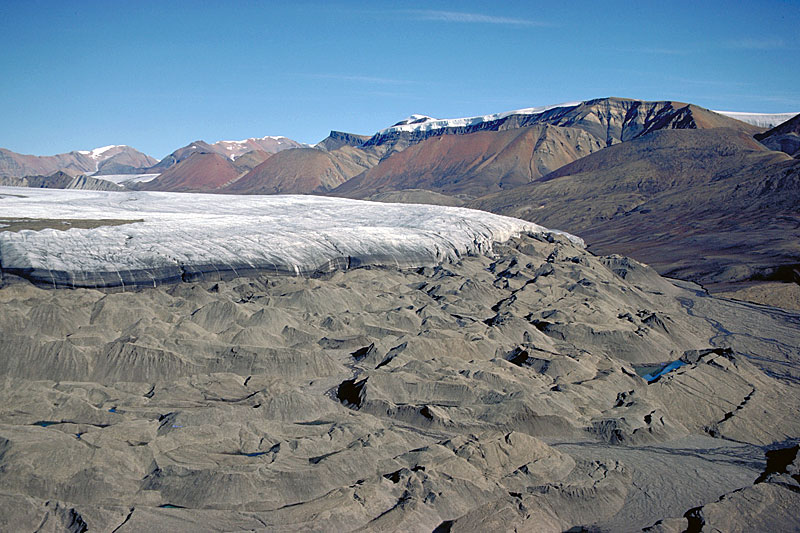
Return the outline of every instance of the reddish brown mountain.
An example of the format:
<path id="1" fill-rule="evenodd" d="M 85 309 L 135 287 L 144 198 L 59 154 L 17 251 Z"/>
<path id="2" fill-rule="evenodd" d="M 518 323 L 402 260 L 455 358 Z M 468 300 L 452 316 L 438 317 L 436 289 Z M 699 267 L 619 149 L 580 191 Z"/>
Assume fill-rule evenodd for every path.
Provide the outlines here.
<path id="1" fill-rule="evenodd" d="M 168 169 L 154 180 L 142 184 L 138 187 L 143 190 L 150 190 L 180 192 L 208 192 L 217 190 L 239 177 L 241 172 L 230 160 L 216 153 L 202 153 L 198 152 L 190 155 L 179 163 Z"/>
<path id="2" fill-rule="evenodd" d="M 582 129 L 538 125 L 529 127 L 500 131 L 484 131 L 463 135 L 447 135 L 429 138 L 383 160 L 375 167 L 348 181 L 333 191 L 335 195 L 357 198 L 364 198 L 391 191 L 410 189 L 425 189 L 449 195 L 464 195 L 474 197 L 519 186 L 532 181 L 554 170 L 604 147 L 604 143 Z"/>
<path id="3" fill-rule="evenodd" d="M 221 141 L 211 144 L 201 140 L 195 141 L 186 146 L 179 148 L 156 164 L 150 170 L 154 172 L 162 172 L 186 159 L 194 153 L 216 153 L 232 161 L 254 150 L 271 154 L 285 150 L 303 147 L 306 146 L 286 137 L 269 137 L 253 138 L 240 141 Z"/>
<path id="4" fill-rule="evenodd" d="M 232 184 L 224 189 L 224 192 L 240 194 L 324 193 L 329 191 L 356 175 L 377 164 L 378 157 L 373 151 L 365 151 L 347 144 L 330 152 L 316 149 L 304 148 L 283 151 L 274 155 Z"/>

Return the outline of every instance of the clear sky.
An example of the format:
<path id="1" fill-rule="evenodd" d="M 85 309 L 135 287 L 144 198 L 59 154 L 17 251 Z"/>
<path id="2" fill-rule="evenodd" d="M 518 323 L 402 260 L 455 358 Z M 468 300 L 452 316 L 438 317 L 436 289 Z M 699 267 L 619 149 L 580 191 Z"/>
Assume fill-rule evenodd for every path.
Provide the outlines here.
<path id="1" fill-rule="evenodd" d="M 445 118 L 487 114 L 526 107 L 609 96 L 687 101 L 713 109 L 759 112 L 800 112 L 800 1 L 710 1 L 670 2 L 640 1 L 492 2 L 310 2 L 174 1 L 0 0 L 0 147 L 23 153 L 46 155 L 112 144 L 127 144 L 158 158 L 199 138 L 208 142 L 280 134 L 308 144 L 320 141 L 333 129 L 368 135 L 415 112 Z"/>

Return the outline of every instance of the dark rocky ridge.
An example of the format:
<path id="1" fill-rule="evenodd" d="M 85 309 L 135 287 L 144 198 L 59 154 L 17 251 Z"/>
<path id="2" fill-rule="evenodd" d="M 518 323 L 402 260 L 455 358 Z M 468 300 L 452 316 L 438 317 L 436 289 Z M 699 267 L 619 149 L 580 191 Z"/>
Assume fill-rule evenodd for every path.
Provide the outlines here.
<path id="1" fill-rule="evenodd" d="M 368 140 L 370 139 L 370 136 L 337 131 L 331 131 L 328 137 L 314 146 L 315 148 L 327 151 L 331 151 L 346 146 L 360 147 Z"/>
<path id="2" fill-rule="evenodd" d="M 528 115 L 513 115 L 497 120 L 483 122 L 470 126 L 414 131 L 410 132 L 396 131 L 376 134 L 363 145 L 391 145 L 393 150 L 401 149 L 434 136 L 447 135 L 461 135 L 478 131 L 499 131 L 546 123 L 555 126 L 570 126 L 584 129 L 599 139 L 605 142 L 607 146 L 632 139 L 660 129 L 688 129 L 722 127 L 738 128 L 744 131 L 759 132 L 758 128 L 694 105 L 671 101 L 650 102 L 623 98 L 602 98 L 583 102 L 575 106 L 557 107 L 538 114 Z"/>
<path id="3" fill-rule="evenodd" d="M 20 177 L 0 177 L 0 186 L 42 188 L 65 189 L 76 189 L 110 191 L 121 191 L 123 188 L 109 181 L 84 175 L 73 176 L 59 170 L 51 175 L 40 175 Z"/>
<path id="4" fill-rule="evenodd" d="M 763 133 L 756 134 L 755 138 L 770 149 L 784 152 L 796 158 L 800 156 L 800 113 L 797 116 Z"/>

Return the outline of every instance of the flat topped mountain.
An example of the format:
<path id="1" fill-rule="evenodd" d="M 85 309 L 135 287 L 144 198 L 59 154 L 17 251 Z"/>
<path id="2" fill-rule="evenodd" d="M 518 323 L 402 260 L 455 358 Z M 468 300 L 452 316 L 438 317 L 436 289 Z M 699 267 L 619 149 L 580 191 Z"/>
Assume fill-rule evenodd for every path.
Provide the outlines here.
<path id="1" fill-rule="evenodd" d="M 760 130 L 755 127 L 693 105 L 669 101 L 659 102 L 606 98 L 581 103 L 528 109 L 479 117 L 460 119 L 406 121 L 381 131 L 364 143 L 362 147 L 382 147 L 388 151 L 379 164 L 339 186 L 331 194 L 356 198 L 369 198 L 379 194 L 410 189 L 425 189 L 447 195 L 477 197 L 530 183 L 574 161 L 612 145 L 632 140 L 664 129 L 706 129 L 726 127 L 750 134 Z"/>
<path id="2" fill-rule="evenodd" d="M 609 145 L 629 140 L 638 136 L 661 129 L 683 129 L 727 127 L 755 133 L 762 130 L 757 127 L 691 104 L 672 101 L 660 101 L 650 102 L 632 99 L 616 98 L 602 98 L 589 101 L 526 109 L 484 116 L 457 119 L 429 120 L 389 127 L 376 133 L 365 145 L 389 144 L 393 149 L 401 149 L 432 136 L 469 133 L 486 130 L 493 131 L 540 124 L 577 127 L 585 130 Z"/>
<path id="3" fill-rule="evenodd" d="M 331 131 L 327 138 L 312 147 L 323 150 L 330 151 L 346 146 L 360 146 L 370 138 L 370 136 L 337 131 Z"/>

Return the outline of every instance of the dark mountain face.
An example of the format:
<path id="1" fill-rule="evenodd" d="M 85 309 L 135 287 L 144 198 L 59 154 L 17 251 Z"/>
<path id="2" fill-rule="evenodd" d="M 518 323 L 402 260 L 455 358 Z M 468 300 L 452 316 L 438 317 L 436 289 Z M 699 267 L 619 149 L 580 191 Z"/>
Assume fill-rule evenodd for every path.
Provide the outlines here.
<path id="1" fill-rule="evenodd" d="M 366 141 L 370 139 L 370 136 L 360 135 L 345 132 L 335 131 L 331 131 L 328 137 L 313 147 L 315 148 L 327 151 L 331 151 L 346 146 L 359 147 L 363 145 Z"/>
<path id="2" fill-rule="evenodd" d="M 786 269 L 800 262 L 800 214 L 796 208 L 800 193 L 800 163 L 785 155 L 766 150 L 745 133 L 731 130 L 678 130 L 662 131 L 605 149 L 567 165 L 539 181 L 478 199 L 468 206 L 526 219 L 579 234 L 598 253 L 616 253 L 628 255 L 648 263 L 664 274 L 710 284 L 751 279 L 780 278 Z"/>
<path id="3" fill-rule="evenodd" d="M 109 191 L 121 191 L 123 188 L 107 180 L 99 179 L 84 175 L 78 176 L 73 176 L 62 171 L 58 171 L 50 175 L 39 175 L 20 177 L 0 177 L 0 186 L 25 187 L 37 188 L 70 189 L 94 190 Z"/>
<path id="4" fill-rule="evenodd" d="M 755 135 L 755 138 L 770 149 L 784 152 L 796 158 L 800 157 L 800 113 L 797 116 L 763 133 Z"/>

